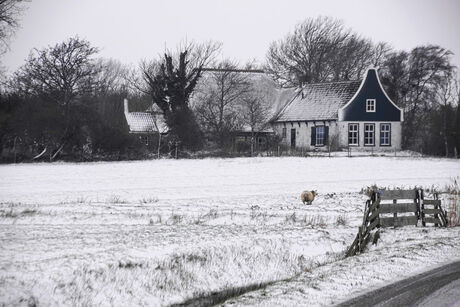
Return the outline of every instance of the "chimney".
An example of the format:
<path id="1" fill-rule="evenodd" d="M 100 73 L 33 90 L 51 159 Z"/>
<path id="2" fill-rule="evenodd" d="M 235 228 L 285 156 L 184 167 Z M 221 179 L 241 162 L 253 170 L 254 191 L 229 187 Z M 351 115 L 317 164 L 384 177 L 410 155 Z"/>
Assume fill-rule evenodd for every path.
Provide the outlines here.
<path id="1" fill-rule="evenodd" d="M 124 113 L 127 114 L 129 113 L 128 103 L 128 99 L 126 97 L 124 100 Z"/>

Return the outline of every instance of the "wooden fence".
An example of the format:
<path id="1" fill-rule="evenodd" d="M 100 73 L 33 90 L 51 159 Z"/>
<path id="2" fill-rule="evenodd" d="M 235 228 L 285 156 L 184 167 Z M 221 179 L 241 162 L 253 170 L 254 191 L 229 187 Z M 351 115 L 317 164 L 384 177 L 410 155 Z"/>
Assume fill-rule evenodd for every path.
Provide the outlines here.
<path id="1" fill-rule="evenodd" d="M 411 225 L 417 226 L 420 219 L 423 227 L 428 223 L 433 223 L 435 227 L 441 226 L 446 227 L 448 223 L 446 212 L 442 210 L 441 203 L 436 193 L 433 199 L 424 199 L 424 192 L 421 188 L 413 190 L 383 190 L 373 191 L 370 196 L 365 205 L 362 226 L 359 227 L 357 236 L 347 251 L 347 256 L 352 256 L 363 251 L 371 237 L 371 231 L 377 228 L 402 226 Z M 374 243 L 379 237 L 380 234 L 378 230 L 374 235 Z"/>

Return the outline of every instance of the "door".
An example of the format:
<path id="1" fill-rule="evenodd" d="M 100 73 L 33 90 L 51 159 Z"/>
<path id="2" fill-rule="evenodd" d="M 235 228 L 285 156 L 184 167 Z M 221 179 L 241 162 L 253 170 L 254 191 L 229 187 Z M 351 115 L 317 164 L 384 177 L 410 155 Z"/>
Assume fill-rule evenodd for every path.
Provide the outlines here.
<path id="1" fill-rule="evenodd" d="M 292 129 L 291 130 L 291 147 L 294 148 L 296 147 L 296 129 L 294 128 Z"/>

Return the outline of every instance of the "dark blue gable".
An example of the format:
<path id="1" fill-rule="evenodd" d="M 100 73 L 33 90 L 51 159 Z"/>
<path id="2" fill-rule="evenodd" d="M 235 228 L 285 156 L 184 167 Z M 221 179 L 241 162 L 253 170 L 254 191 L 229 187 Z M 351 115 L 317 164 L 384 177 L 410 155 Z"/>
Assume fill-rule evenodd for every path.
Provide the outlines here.
<path id="1" fill-rule="evenodd" d="M 362 85 L 358 90 L 357 94 L 339 111 L 339 120 L 344 121 L 402 121 L 402 110 L 393 104 L 386 94 L 381 86 L 375 69 L 369 69 L 364 80 Z M 366 112 L 366 99 L 376 99 L 376 112 Z"/>

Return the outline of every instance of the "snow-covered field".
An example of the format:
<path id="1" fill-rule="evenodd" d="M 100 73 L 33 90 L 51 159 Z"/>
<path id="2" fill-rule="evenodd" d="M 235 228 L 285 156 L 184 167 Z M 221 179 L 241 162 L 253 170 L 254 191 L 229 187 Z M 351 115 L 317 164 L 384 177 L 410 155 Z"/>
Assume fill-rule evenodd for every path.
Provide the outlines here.
<path id="1" fill-rule="evenodd" d="M 362 187 L 374 184 L 387 187 L 436 187 L 442 190 L 455 177 L 460 175 L 459 160 L 385 157 L 317 158 L 260 158 L 144 161 L 140 162 L 28 164 L 0 166 L 0 304 L 19 305 L 167 305 L 205 296 L 214 291 L 222 291 L 222 296 L 245 292 L 246 288 L 259 289 L 225 301 L 242 305 L 329 305 L 365 290 L 440 264 L 460 258 L 460 228 L 409 227 L 384 230 L 379 244 L 360 256 L 343 259 L 343 252 L 353 240 L 362 218 L 365 196 L 358 193 Z M 305 189 L 316 189 L 319 193 L 312 206 L 301 205 L 299 195 Z"/>

